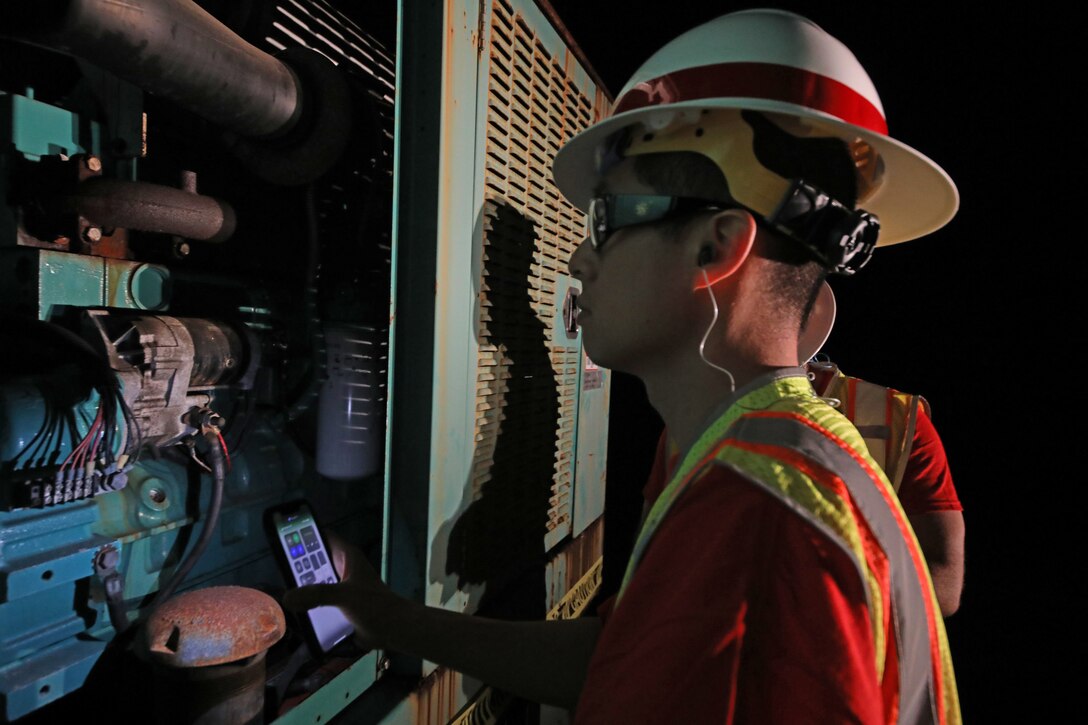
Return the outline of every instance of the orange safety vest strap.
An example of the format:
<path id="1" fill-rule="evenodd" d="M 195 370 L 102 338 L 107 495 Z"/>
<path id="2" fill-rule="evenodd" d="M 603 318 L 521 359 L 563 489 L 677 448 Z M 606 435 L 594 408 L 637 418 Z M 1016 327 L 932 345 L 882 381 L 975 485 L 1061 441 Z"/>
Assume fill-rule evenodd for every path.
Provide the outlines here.
<path id="1" fill-rule="evenodd" d="M 924 406 L 928 415 L 928 403 L 920 396 L 908 394 L 844 374 L 836 366 L 834 370 L 835 376 L 827 385 L 824 394 L 840 401 L 842 413 L 854 423 L 865 442 L 871 456 L 885 472 L 895 491 L 900 490 L 913 441 L 919 404 Z"/>
<path id="2" fill-rule="evenodd" d="M 888 489 L 873 482 L 880 477 L 864 459 L 811 420 L 793 413 L 760 412 L 742 416 L 730 431 L 730 438 L 749 444 L 772 444 L 799 451 L 822 467 L 840 475 L 857 509 L 862 514 L 888 559 L 892 594 L 892 611 L 898 654 L 900 723 L 942 723 L 942 681 L 940 643 L 936 625 L 936 611 L 932 595 L 921 586 L 928 576 L 923 559 L 902 513 Z M 792 509 L 826 532 L 816 515 L 799 506 L 790 505 Z M 771 483 L 755 481 L 782 499 Z"/>
<path id="3" fill-rule="evenodd" d="M 899 393 L 889 389 L 887 396 L 887 418 L 889 423 L 889 467 L 885 470 L 897 493 L 901 487 L 913 444 L 918 413 L 920 396 Z M 891 440 L 893 434 L 897 440 Z M 890 448 L 894 444 L 894 449 Z"/>

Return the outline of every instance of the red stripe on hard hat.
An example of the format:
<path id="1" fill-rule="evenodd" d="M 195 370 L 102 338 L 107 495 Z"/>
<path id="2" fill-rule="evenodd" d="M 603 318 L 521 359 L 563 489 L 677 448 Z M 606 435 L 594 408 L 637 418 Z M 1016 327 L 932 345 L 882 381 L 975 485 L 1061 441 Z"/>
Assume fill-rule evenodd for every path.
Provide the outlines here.
<path id="1" fill-rule="evenodd" d="M 880 110 L 869 100 L 842 82 L 795 67 L 764 63 L 736 62 L 709 65 L 679 70 L 638 84 L 620 98 L 613 111 L 614 115 L 641 108 L 711 98 L 746 97 L 786 102 L 824 112 L 847 122 L 887 136 L 887 124 Z"/>

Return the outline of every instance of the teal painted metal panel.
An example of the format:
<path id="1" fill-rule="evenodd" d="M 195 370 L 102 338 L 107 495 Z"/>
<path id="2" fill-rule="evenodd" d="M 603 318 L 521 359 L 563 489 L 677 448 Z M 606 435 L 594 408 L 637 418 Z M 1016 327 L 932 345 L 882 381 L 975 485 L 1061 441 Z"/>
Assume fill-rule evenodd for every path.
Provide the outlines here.
<path id="1" fill-rule="evenodd" d="M 81 140 L 79 117 L 67 110 L 20 95 L 0 93 L 0 138 L 10 139 L 15 149 L 29 159 L 38 160 L 41 156 L 63 154 L 70 156 L 79 153 L 88 152 L 99 155 L 101 131 L 98 122 L 89 123 L 90 137 Z"/>
<path id="2" fill-rule="evenodd" d="M 42 650 L 27 659 L 14 664 L 0 667 L 0 691 L 4 704 L 4 714 L 9 721 L 20 718 L 78 688 L 85 681 L 93 666 L 106 647 L 106 642 L 92 639 L 72 640 Z"/>
<path id="3" fill-rule="evenodd" d="M 39 319 L 49 320 L 59 307 L 106 307 L 160 311 L 168 310 L 172 279 L 168 268 L 158 265 L 27 247 L 0 249 L 0 303 L 26 309 L 35 308 Z"/>
<path id="4" fill-rule="evenodd" d="M 394 286 L 392 309 L 390 427 L 384 574 L 395 590 L 431 605 L 473 612 L 486 591 L 483 576 L 461 567 L 449 542 L 463 530 L 496 473 L 491 446 L 513 438 L 524 421 L 512 411 L 512 386 L 524 377 L 498 332 L 495 259 L 484 242 L 505 219 L 529 229 L 536 246 L 520 275 L 525 308 L 532 311 L 509 325 L 539 336 L 539 353 L 552 367 L 541 384 L 555 386 L 554 395 L 545 391 L 543 407 L 554 407 L 551 451 L 542 443 L 553 478 L 546 529 L 541 525 L 538 558 L 572 536 L 580 494 L 587 501 L 580 509 L 587 523 L 598 517 L 603 503 L 603 454 L 607 433 L 606 408 L 582 432 L 584 448 L 602 450 L 600 465 L 589 455 L 584 485 L 578 489 L 578 412 L 607 404 L 607 375 L 600 376 L 604 388 L 584 402 L 580 399 L 581 342 L 558 336 L 555 326 L 569 281 L 564 267 L 583 226 L 581 215 L 567 207 L 550 182 L 551 156 L 565 137 L 593 120 L 607 101 L 533 2 L 463 2 L 425 3 L 400 14 L 397 93 L 396 230 L 393 246 Z M 581 94 L 572 118 L 538 122 L 532 111 L 525 112 L 524 127 L 509 132 L 537 145 L 521 177 L 502 176 L 495 165 L 503 151 L 489 146 L 494 122 L 490 100 L 497 69 L 491 43 L 495 12 L 503 15 L 503 24 L 528 38 L 530 65 L 545 84 L 562 116 L 564 93 Z M 510 475 L 505 484 L 515 488 L 520 480 Z"/>
<path id="5" fill-rule="evenodd" d="M 442 77 L 436 80 L 441 86 L 441 145 L 438 157 L 437 235 L 433 341 L 434 356 L 428 525 L 426 536 L 426 604 L 460 611 L 475 608 L 471 602 L 482 594 L 479 586 L 459 588 L 456 575 L 451 572 L 447 545 L 450 530 L 472 499 L 464 493 L 470 486 L 476 412 L 474 379 L 478 349 L 475 333 L 478 257 L 472 241 L 480 236 L 482 195 L 477 143 L 480 120 L 477 115 L 478 91 L 485 72 L 478 46 L 479 15 L 485 4 L 464 0 L 456 0 L 445 7 Z"/>
<path id="6" fill-rule="evenodd" d="M 276 725 L 309 725 L 328 722 L 367 690 L 376 680 L 379 659 L 377 652 L 371 652 L 357 660 L 347 669 L 285 714 L 274 721 Z"/>
<path id="7" fill-rule="evenodd" d="M 104 258 L 42 250 L 38 254 L 37 278 L 38 284 L 38 318 L 45 320 L 52 318 L 56 306 L 70 306 L 87 307 L 102 306 L 105 301 L 105 289 L 106 267 Z"/>
<path id="8" fill-rule="evenodd" d="M 573 535 L 578 536 L 591 524 L 604 514 L 605 502 L 608 432 L 608 419 L 610 396 L 610 371 L 596 365 L 583 350 L 579 367 L 579 406 L 577 444 L 577 470 L 574 493 Z"/>

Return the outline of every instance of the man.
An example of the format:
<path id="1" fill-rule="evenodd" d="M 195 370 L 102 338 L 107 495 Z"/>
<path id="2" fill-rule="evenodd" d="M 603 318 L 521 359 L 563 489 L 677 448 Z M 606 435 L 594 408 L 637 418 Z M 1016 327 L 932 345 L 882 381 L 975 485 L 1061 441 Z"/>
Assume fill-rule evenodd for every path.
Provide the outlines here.
<path id="1" fill-rule="evenodd" d="M 554 164 L 555 180 L 568 199 L 588 213 L 589 235 L 570 260 L 570 272 L 582 282 L 579 317 L 588 354 L 599 364 L 637 374 L 682 451 L 681 464 L 648 516 L 617 599 L 604 616 L 565 622 L 502 622 L 432 609 L 395 598 L 351 551 L 339 555 L 345 583 L 295 591 L 288 606 L 339 605 L 370 640 L 447 665 L 521 696 L 575 708 L 575 723 L 742 722 L 959 722 L 958 700 L 944 631 L 924 562 L 891 489 L 849 422 L 816 396 L 798 363 L 797 334 L 825 273 L 855 271 L 871 254 L 875 233 L 879 214 L 885 242 L 903 241 L 941 227 L 956 211 L 956 188 L 930 160 L 886 136 L 877 93 L 849 50 L 802 17 L 759 9 L 722 16 L 680 37 L 651 57 L 621 94 L 613 116 L 582 133 L 562 148 Z"/>
<path id="2" fill-rule="evenodd" d="M 832 288 L 825 282 L 821 287 L 799 341 L 799 360 L 807 361 L 806 370 L 816 393 L 846 416 L 858 429 L 872 458 L 885 472 L 915 533 L 928 566 L 942 615 L 948 617 L 958 610 L 964 577 L 964 520 L 942 440 L 931 421 L 928 402 L 923 398 L 844 374 L 833 362 L 817 354 L 829 337 L 838 310 Z M 643 491 L 644 515 L 668 482 L 680 452 L 666 430 L 661 433 L 649 477 Z"/>
<path id="3" fill-rule="evenodd" d="M 837 312 L 837 303 L 831 287 L 825 282 L 821 287 L 812 311 L 799 339 L 799 360 L 804 361 L 815 391 L 850 419 L 858 428 L 873 459 L 886 473 L 916 535 L 930 571 L 942 615 L 947 617 L 958 611 L 964 579 L 965 528 L 961 505 L 953 481 L 943 443 L 932 422 L 929 404 L 922 396 L 908 394 L 845 374 L 825 356 L 816 357 L 831 334 Z M 659 463 L 655 460 L 655 472 L 666 465 L 664 456 Z M 658 455 L 663 456 L 663 441 L 659 446 Z"/>
<path id="4" fill-rule="evenodd" d="M 905 393 L 845 374 L 831 361 L 812 361 L 807 366 L 815 389 L 819 395 L 829 400 L 858 427 L 874 460 L 885 470 L 914 531 L 929 568 L 942 615 L 947 617 L 958 611 L 964 580 L 965 528 L 961 504 L 956 491 L 942 440 L 932 422 L 928 402 L 920 396 Z"/>

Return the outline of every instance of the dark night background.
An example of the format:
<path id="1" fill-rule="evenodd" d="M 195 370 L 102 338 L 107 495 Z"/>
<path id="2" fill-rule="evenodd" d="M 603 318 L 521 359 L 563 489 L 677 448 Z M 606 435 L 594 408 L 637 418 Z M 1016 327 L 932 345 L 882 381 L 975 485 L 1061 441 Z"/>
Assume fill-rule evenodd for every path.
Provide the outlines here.
<path id="1" fill-rule="evenodd" d="M 1084 137 L 1064 130 L 1085 63 L 1073 64 L 1061 17 L 1026 5 L 1012 11 L 969 11 L 953 3 L 928 9 L 915 4 L 859 2 L 769 4 L 807 16 L 851 48 L 871 76 L 883 102 L 891 134 L 938 162 L 960 187 L 961 211 L 947 227 L 928 237 L 877 251 L 870 265 L 855 277 L 831 280 L 839 305 L 836 327 L 824 350 L 849 373 L 927 397 L 947 450 L 967 523 L 967 575 L 961 609 L 946 621 L 966 722 L 1050 722 L 1066 719 L 1074 693 L 1070 646 L 1079 629 L 1072 614 L 1081 568 L 1068 565 L 1080 545 L 1076 462 L 1070 410 L 1079 396 L 1072 392 L 1077 368 L 1063 355 L 1083 343 L 1082 305 L 1071 303 L 1075 270 L 1082 281 L 1077 181 L 1084 172 Z M 760 5 L 721 3 L 596 2 L 552 0 L 552 5 L 610 91 L 615 94 L 648 55 L 681 32 L 721 14 Z M 637 381 L 616 374 L 610 423 L 608 551 L 622 545 L 652 454 L 660 425 Z"/>

